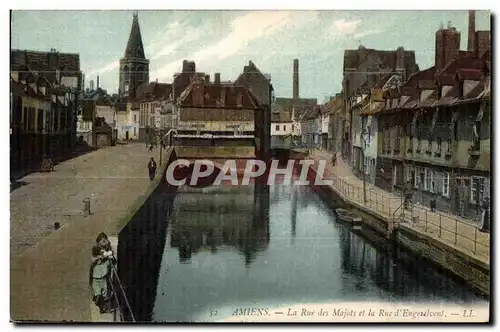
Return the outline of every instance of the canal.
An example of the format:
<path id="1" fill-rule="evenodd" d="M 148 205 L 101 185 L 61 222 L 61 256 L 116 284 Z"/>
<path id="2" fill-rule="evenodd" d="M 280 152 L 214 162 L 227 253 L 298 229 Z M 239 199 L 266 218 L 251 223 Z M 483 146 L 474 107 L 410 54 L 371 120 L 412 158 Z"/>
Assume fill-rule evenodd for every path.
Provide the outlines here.
<path id="1" fill-rule="evenodd" d="M 158 322 L 216 321 L 231 315 L 237 308 L 271 308 L 284 307 L 300 303 L 336 303 L 362 301 L 378 302 L 453 303 L 462 304 L 488 302 L 464 285 L 447 277 L 425 263 L 414 259 L 404 264 L 393 259 L 386 249 L 378 248 L 360 236 L 353 233 L 349 227 L 336 221 L 335 214 L 309 186 L 278 185 L 271 186 L 256 185 L 246 186 L 193 188 L 185 186 L 178 190 L 167 229 L 166 240 L 157 285 L 147 285 L 156 288 L 156 296 L 149 305 L 154 309 L 147 319 Z"/>

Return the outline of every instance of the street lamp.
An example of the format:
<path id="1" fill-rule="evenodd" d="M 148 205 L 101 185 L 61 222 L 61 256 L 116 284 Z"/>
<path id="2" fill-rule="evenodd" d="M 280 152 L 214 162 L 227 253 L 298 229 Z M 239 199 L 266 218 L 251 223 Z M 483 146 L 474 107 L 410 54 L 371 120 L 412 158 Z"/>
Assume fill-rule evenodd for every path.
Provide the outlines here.
<path id="1" fill-rule="evenodd" d="M 362 150 L 361 148 L 362 154 L 362 172 L 363 188 L 363 192 L 364 202 L 366 205 L 367 201 L 366 184 L 365 156 L 366 142 L 367 135 L 368 137 L 368 133 L 364 127 L 361 134 L 362 144 Z"/>

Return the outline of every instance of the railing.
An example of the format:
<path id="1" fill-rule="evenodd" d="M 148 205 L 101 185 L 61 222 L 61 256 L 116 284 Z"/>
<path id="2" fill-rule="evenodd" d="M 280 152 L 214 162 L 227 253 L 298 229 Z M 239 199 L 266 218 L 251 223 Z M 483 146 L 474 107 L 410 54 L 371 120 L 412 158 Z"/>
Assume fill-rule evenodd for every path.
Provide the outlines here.
<path id="1" fill-rule="evenodd" d="M 118 310 L 120 317 L 120 321 L 124 321 L 125 319 L 123 312 L 124 307 L 128 312 L 132 321 L 132 322 L 136 322 L 134 315 L 126 294 L 114 265 L 112 263 L 111 268 L 111 275 L 109 279 L 109 284 L 111 288 L 113 295 L 109 300 L 109 306 L 111 309 L 111 302 L 113 298 L 116 301 L 117 307 L 113 312 L 114 314 L 113 320 L 118 322 L 116 314 Z M 119 298 L 119 293 L 122 298 L 124 303 L 122 304 Z M 118 293 L 114 283 L 115 279 L 118 287 Z"/>
<path id="2" fill-rule="evenodd" d="M 366 183 L 366 202 L 364 196 L 362 181 L 358 179 L 352 174 L 348 175 L 356 179 L 348 182 L 331 171 L 331 165 L 330 160 L 326 160 L 327 164 L 324 171 L 324 178 L 329 179 L 333 181 L 333 186 L 336 190 L 343 198 L 369 209 L 374 212 L 393 221 L 395 226 L 401 223 L 430 235 L 438 238 L 446 243 L 452 244 L 468 254 L 479 256 L 478 258 L 486 258 L 489 262 L 490 240 L 489 233 L 479 232 L 477 225 L 464 219 L 459 219 L 459 217 L 431 211 L 426 207 L 409 202 L 410 206 L 410 211 L 405 211 L 404 204 L 404 199 L 401 197 L 390 197 L 380 193 L 381 189 L 375 188 L 370 184 Z M 359 186 L 351 182 L 360 182 Z M 317 165 L 312 166 L 315 170 Z"/>

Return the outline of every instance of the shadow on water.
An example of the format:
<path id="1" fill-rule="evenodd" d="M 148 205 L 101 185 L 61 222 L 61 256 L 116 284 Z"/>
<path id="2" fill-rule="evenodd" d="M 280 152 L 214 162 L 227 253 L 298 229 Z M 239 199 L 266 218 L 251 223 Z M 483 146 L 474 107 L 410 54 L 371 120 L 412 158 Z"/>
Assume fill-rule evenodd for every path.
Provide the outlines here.
<path id="1" fill-rule="evenodd" d="M 192 188 L 186 186 L 179 188 L 169 220 L 164 251 L 150 254 L 161 255 L 161 266 L 150 271 L 146 268 L 142 274 L 153 273 L 159 277 L 153 280 L 144 277 L 136 283 L 137 293 L 144 291 L 151 295 L 143 297 L 144 302 L 139 305 L 153 313 L 143 320 L 164 321 L 190 321 L 207 318 L 210 308 L 229 308 L 261 306 L 268 307 L 307 302 L 339 302 L 348 301 L 468 303 L 483 300 L 480 296 L 419 260 L 409 258 L 403 265 L 391 255 L 391 250 L 377 246 L 358 235 L 345 225 L 337 222 L 333 213 L 314 191 L 303 186 L 253 184 L 248 186 Z"/>

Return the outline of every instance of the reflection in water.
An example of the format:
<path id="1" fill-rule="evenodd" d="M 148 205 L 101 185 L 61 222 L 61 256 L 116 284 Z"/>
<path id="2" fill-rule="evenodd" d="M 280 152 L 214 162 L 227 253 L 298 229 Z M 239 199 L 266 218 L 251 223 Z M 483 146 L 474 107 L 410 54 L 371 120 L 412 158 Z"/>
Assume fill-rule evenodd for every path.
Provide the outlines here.
<path id="1" fill-rule="evenodd" d="M 269 210 L 269 187 L 261 184 L 255 184 L 254 186 L 238 187 L 222 187 L 203 189 L 185 187 L 179 190 L 179 195 L 176 200 L 177 208 L 173 211 L 170 246 L 178 249 L 179 262 L 184 263 L 190 263 L 193 254 L 203 251 L 209 251 L 213 254 L 217 253 L 219 247 L 226 246 L 231 246 L 237 249 L 244 258 L 245 266 L 249 266 L 258 252 L 266 248 L 269 240 L 268 214 Z"/>
<path id="2" fill-rule="evenodd" d="M 412 260 L 413 268 L 397 263 L 388 252 L 377 248 L 342 224 L 337 223 L 332 212 L 309 187 L 280 185 L 266 186 L 257 184 L 253 186 L 235 187 L 180 188 L 174 204 L 158 283 L 153 315 L 154 321 L 191 321 L 197 319 L 209 319 L 208 311 L 212 308 L 234 308 L 244 306 L 274 307 L 309 302 L 376 301 L 380 302 L 407 301 L 424 302 L 428 301 L 460 303 L 483 300 L 467 289 L 443 276 L 421 262 Z"/>

